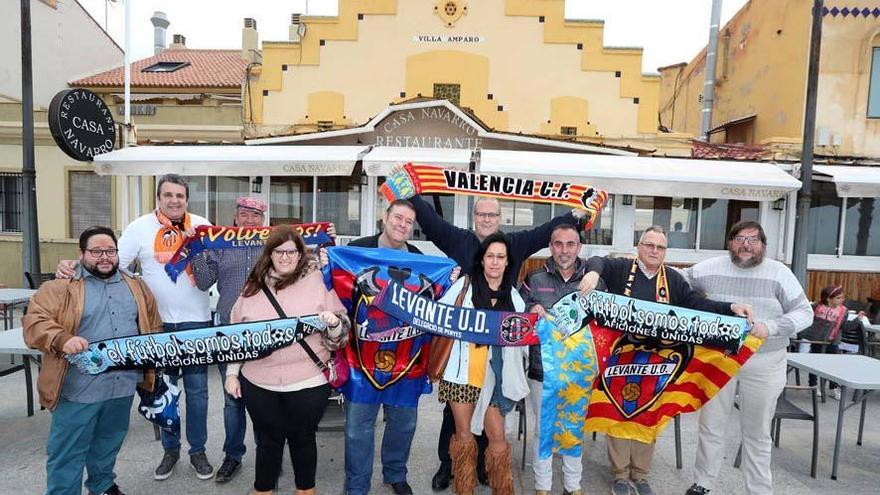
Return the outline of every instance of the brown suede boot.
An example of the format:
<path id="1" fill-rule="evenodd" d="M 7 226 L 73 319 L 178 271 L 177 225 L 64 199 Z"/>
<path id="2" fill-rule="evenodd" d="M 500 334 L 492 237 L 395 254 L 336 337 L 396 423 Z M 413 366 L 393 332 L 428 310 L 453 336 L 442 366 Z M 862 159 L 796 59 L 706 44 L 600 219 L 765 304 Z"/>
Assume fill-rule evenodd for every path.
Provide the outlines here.
<path id="1" fill-rule="evenodd" d="M 515 495 L 512 476 L 512 451 L 509 443 L 503 452 L 494 452 L 488 447 L 485 454 L 486 462 L 486 468 L 489 480 L 489 484 L 492 490 L 492 495 Z"/>
<path id="2" fill-rule="evenodd" d="M 454 435 L 451 440 L 449 450 L 452 461 L 453 489 L 457 495 L 473 495 L 477 482 L 476 474 L 477 452 L 477 446 L 476 442 L 472 437 L 469 442 L 463 443 L 458 441 Z"/>

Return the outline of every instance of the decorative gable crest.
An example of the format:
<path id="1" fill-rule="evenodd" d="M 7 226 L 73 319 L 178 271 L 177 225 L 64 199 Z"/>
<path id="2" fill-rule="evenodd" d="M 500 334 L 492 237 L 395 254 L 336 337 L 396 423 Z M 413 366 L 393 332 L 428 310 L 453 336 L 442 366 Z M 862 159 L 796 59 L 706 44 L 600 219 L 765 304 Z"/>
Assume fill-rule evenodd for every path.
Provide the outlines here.
<path id="1" fill-rule="evenodd" d="M 456 22 L 464 15 L 467 13 L 468 8 L 463 0 L 436 0 L 434 7 L 434 12 L 439 17 L 446 27 L 453 27 Z"/>

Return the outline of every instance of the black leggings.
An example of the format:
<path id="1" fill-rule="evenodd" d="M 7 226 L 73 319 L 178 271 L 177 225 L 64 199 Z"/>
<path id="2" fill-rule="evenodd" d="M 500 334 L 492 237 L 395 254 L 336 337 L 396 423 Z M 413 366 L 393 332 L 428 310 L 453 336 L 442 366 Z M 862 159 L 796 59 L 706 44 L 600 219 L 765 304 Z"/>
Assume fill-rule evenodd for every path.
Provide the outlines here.
<path id="1" fill-rule="evenodd" d="M 256 442 L 256 457 L 254 489 L 258 491 L 269 491 L 275 488 L 282 461 L 284 442 L 287 440 L 295 478 L 295 485 L 298 490 L 314 489 L 317 463 L 317 449 L 315 433 L 319 422 L 327 406 L 330 393 L 329 384 L 292 392 L 276 392 L 264 389 L 248 381 L 245 377 L 241 376 L 241 390 L 244 403 L 253 423 Z"/>

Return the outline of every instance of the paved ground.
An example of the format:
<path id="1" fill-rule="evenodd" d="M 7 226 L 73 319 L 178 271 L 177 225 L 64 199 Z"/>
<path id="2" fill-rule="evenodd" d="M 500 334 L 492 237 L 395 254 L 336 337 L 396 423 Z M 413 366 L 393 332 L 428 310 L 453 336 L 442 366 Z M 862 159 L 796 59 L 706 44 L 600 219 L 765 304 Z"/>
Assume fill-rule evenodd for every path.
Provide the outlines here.
<path id="1" fill-rule="evenodd" d="M 782 447 L 774 450 L 773 467 L 775 493 L 797 495 L 839 493 L 867 494 L 880 492 L 880 428 L 875 419 L 880 408 L 880 399 L 873 397 L 869 402 L 864 446 L 858 447 L 855 440 L 858 421 L 858 409 L 847 411 L 838 482 L 829 480 L 837 403 L 831 399 L 820 408 L 821 430 L 818 479 L 809 478 L 811 428 L 809 423 L 791 422 L 783 425 Z M 51 414 L 42 410 L 33 417 L 26 417 L 23 373 L 17 373 L 0 379 L 0 494 L 38 494 L 45 488 L 45 445 Z M 162 454 L 161 444 L 154 440 L 150 425 L 133 411 L 131 430 L 120 454 L 117 466 L 118 482 L 127 494 L 165 493 L 170 494 L 247 494 L 253 479 L 253 449 L 247 452 L 241 473 L 226 486 L 199 480 L 183 459 L 171 478 L 161 482 L 152 481 L 152 473 Z M 696 445 L 696 415 L 683 417 L 684 470 L 675 469 L 672 428 L 667 429 L 658 442 L 651 480 L 657 494 L 683 494 L 691 482 Z M 409 465 L 409 480 L 416 494 L 430 494 L 430 480 L 436 468 L 436 438 L 442 410 L 434 395 L 422 399 L 418 428 Z M 321 432 L 319 438 L 318 493 L 342 495 L 344 478 L 343 437 L 340 432 Z M 604 439 L 600 436 L 598 441 L 587 440 L 583 486 L 587 494 L 608 493 L 609 474 Z M 223 438 L 221 385 L 218 372 L 214 371 L 211 381 L 208 454 L 216 469 L 222 457 Z M 740 471 L 731 466 L 738 444 L 735 435 L 738 418 L 731 415 L 727 455 L 716 494 L 745 494 Z M 534 493 L 530 463 L 523 472 L 519 467 L 523 445 L 514 439 L 515 476 L 518 494 Z M 391 490 L 381 484 L 381 467 L 377 453 L 372 494 L 390 494 Z M 288 462 L 277 493 L 292 493 L 295 487 Z M 557 459 L 554 493 L 562 493 L 559 478 L 560 467 Z M 247 441 L 249 447 L 254 444 L 249 430 Z M 798 402 L 806 408 L 807 400 L 798 398 Z M 479 494 L 489 494 L 490 490 L 484 487 Z"/>

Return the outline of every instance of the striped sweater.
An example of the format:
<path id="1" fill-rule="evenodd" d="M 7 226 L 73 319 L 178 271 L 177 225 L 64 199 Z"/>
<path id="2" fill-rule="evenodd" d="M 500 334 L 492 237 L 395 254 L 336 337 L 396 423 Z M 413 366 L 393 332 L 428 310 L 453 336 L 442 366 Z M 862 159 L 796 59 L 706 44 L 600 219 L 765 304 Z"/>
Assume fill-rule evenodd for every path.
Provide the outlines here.
<path id="1" fill-rule="evenodd" d="M 693 289 L 705 293 L 706 297 L 714 300 L 747 304 L 752 305 L 755 323 L 762 322 L 768 327 L 769 336 L 758 352 L 770 352 L 786 348 L 789 344 L 789 338 L 812 324 L 813 314 L 811 307 L 800 284 L 788 267 L 778 261 L 766 259 L 759 265 L 749 268 L 741 268 L 734 265 L 729 256 L 725 255 L 703 261 L 684 271 Z"/>

